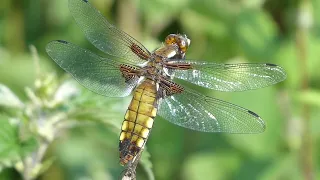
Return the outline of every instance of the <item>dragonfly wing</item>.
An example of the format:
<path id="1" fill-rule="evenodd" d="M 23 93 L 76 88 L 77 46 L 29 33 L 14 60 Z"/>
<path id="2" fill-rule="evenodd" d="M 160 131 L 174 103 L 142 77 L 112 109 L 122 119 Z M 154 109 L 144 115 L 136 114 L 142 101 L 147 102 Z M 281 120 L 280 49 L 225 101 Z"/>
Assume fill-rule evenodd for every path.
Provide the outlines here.
<path id="1" fill-rule="evenodd" d="M 69 0 L 69 8 L 73 16 L 77 23 L 84 32 L 88 40 L 96 47 L 102 51 L 106 53 L 117 57 L 121 60 L 125 60 L 134 63 L 139 64 L 143 64 L 150 56 L 150 52 L 140 43 L 129 35 L 117 28 L 113 25 L 108 22 L 99 11 L 94 8 L 87 0 Z"/>
<path id="2" fill-rule="evenodd" d="M 138 82 L 138 77 L 136 76 L 129 79 L 125 78 L 120 70 L 121 64 L 110 59 L 103 58 L 93 53 L 88 50 L 83 49 L 75 45 L 68 42 L 59 40 L 60 41 L 52 41 L 46 46 L 46 50 L 49 56 L 62 68 L 69 73 L 81 84 L 92 91 L 105 96 L 114 97 L 121 97 L 129 95 Z"/>
<path id="3" fill-rule="evenodd" d="M 261 88 L 275 84 L 282 81 L 286 78 L 286 74 L 283 68 L 279 66 L 272 64 L 264 63 L 251 63 L 229 64 L 212 63 L 212 62 L 183 61 L 172 61 L 168 64 L 169 68 L 172 67 L 174 68 L 174 77 L 180 79 L 184 80 L 203 87 L 215 90 L 222 91 L 242 91 L 256 89 Z"/>
<path id="4" fill-rule="evenodd" d="M 184 89 L 182 93 L 175 94 L 171 96 L 168 96 L 160 100 L 159 110 L 158 114 L 165 119 L 174 124 L 187 128 L 198 131 L 207 132 L 216 132 L 239 133 L 259 133 L 265 131 L 265 125 L 262 119 L 258 115 L 251 111 L 241 107 L 221 100 L 206 96 L 200 94 L 194 91 L 188 89 Z"/>

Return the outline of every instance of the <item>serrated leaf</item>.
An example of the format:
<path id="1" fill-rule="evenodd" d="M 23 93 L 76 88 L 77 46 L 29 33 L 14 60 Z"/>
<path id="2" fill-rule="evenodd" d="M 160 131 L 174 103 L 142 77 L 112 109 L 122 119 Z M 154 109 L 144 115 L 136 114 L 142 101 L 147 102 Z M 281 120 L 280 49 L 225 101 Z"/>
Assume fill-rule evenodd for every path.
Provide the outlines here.
<path id="1" fill-rule="evenodd" d="M 12 166 L 14 161 L 17 161 L 19 158 L 19 144 L 17 127 L 11 124 L 10 123 L 8 118 L 3 116 L 0 116 L 0 165 L 8 167 L 8 166 Z"/>
<path id="2" fill-rule="evenodd" d="M 29 138 L 28 140 L 22 141 L 19 140 L 18 127 L 16 123 L 10 123 L 13 121 L 10 121 L 8 117 L 2 116 L 0 114 L 0 167 L 12 167 L 23 157 L 35 150 L 37 144 L 35 138 Z"/>
<path id="3" fill-rule="evenodd" d="M 17 96 L 6 86 L 2 84 L 0 84 L 0 106 L 2 106 L 12 108 L 16 108 L 21 109 L 23 106 L 23 104 Z"/>

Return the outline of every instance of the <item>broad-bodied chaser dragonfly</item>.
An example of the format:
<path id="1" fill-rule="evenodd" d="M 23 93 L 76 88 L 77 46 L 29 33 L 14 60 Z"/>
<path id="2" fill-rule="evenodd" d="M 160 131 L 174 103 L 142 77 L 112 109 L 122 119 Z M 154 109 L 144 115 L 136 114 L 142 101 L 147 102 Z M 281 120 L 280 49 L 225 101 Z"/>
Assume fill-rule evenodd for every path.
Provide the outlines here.
<path id="1" fill-rule="evenodd" d="M 89 41 L 97 48 L 113 58 L 101 57 L 88 50 L 79 47 L 69 42 L 59 40 L 51 42 L 46 46 L 46 50 L 50 57 L 62 68 L 69 73 L 82 85 L 92 91 L 105 96 L 114 97 L 122 97 L 134 94 L 125 115 L 121 130 L 119 146 L 120 156 L 120 164 L 125 165 L 133 160 L 143 148 L 148 138 L 156 116 L 158 115 L 174 124 L 197 131 L 208 132 L 249 133 L 259 133 L 265 131 L 265 124 L 257 114 L 249 110 L 227 102 L 203 95 L 195 91 L 177 84 L 174 79 L 181 79 L 199 86 L 215 90 L 228 92 L 250 90 L 265 87 L 283 81 L 286 77 L 285 71 L 280 67 L 274 64 L 264 63 L 223 64 L 210 62 L 203 62 L 185 59 L 185 54 L 190 44 L 190 40 L 184 34 L 171 34 L 167 36 L 162 47 L 150 52 L 139 42 L 107 21 L 87 0 L 69 0 L 69 10 Z"/>

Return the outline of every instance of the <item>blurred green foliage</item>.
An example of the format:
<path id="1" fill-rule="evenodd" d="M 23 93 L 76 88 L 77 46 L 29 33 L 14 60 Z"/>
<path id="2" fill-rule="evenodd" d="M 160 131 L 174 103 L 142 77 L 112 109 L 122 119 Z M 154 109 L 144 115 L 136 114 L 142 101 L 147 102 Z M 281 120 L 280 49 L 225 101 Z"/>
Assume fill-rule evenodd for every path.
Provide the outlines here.
<path id="1" fill-rule="evenodd" d="M 177 0 L 173 1 L 165 0 L 91 0 L 91 2 L 108 20 L 140 41 L 151 50 L 161 45 L 164 37 L 170 33 L 185 33 L 192 41 L 186 58 L 226 63 L 245 62 L 263 62 L 274 63 L 284 67 L 288 75 L 287 80 L 275 86 L 259 90 L 237 93 L 224 93 L 198 89 L 203 93 L 243 106 L 259 114 L 268 125 L 265 133 L 254 135 L 214 134 L 196 132 L 176 126 L 158 117 L 147 145 L 148 152 L 144 152 L 145 158 L 144 165 L 138 167 L 138 179 L 146 179 L 154 173 L 156 179 L 183 179 L 188 180 L 215 179 L 320 179 L 319 163 L 320 158 L 316 151 L 319 147 L 320 105 L 320 62 L 319 58 L 320 42 L 320 0 L 240 0 Z M 64 86 L 68 81 L 64 74 L 45 53 L 44 47 L 50 40 L 61 39 L 66 40 L 99 53 L 87 40 L 69 13 L 67 0 L 48 1 L 44 0 L 1 0 L 0 5 L 0 146 L 0 179 L 22 179 L 25 175 L 21 162 L 27 163 L 29 156 L 41 147 L 41 143 L 50 141 L 39 167 L 34 170 L 40 180 L 116 179 L 123 169 L 118 163 L 118 139 L 120 125 L 131 98 L 106 98 L 92 93 L 76 84 Z M 21 128 L 17 123 L 38 120 L 44 114 L 37 114 L 39 109 L 45 113 L 44 126 L 39 127 L 37 121 L 34 126 Z M 58 127 L 49 124 L 53 119 L 61 116 L 68 120 Z M 38 48 L 40 69 L 37 65 L 34 54 L 29 49 L 30 44 Z M 69 98 L 70 87 L 75 88 L 76 94 Z M 53 127 L 60 132 L 50 134 Z M 31 132 L 18 132 L 23 129 Z"/>

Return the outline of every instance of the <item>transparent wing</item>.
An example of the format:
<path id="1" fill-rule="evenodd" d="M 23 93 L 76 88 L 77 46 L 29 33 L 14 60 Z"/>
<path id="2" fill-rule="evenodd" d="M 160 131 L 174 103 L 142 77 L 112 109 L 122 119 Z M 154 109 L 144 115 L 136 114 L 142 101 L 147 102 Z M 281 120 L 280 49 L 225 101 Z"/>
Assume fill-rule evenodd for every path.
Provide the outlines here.
<path id="1" fill-rule="evenodd" d="M 256 89 L 272 85 L 282 81 L 286 78 L 286 74 L 283 68 L 277 65 L 264 63 L 265 64 L 253 63 L 227 64 L 214 63 L 210 62 L 184 61 L 170 61 L 169 67 L 175 68 L 174 73 L 174 77 L 184 80 L 203 87 L 215 90 L 222 91 L 242 91 Z M 190 68 L 185 70 L 179 68 Z M 190 67 L 186 66 L 189 65 Z"/>
<path id="2" fill-rule="evenodd" d="M 75 45 L 68 42 L 59 40 L 60 41 L 52 41 L 46 46 L 46 50 L 49 56 L 62 68 L 69 73 L 81 84 L 92 91 L 97 93 L 103 95 L 111 97 L 121 97 L 129 95 L 138 82 L 138 77 L 133 78 L 128 81 L 126 81 L 122 74 L 120 70 L 120 63 L 114 61 L 110 59 L 103 58 L 87 50 L 81 48 Z"/>
<path id="3" fill-rule="evenodd" d="M 209 132 L 216 132 L 239 133 L 259 133 L 265 131 L 265 125 L 262 119 L 258 115 L 251 111 L 236 105 L 217 99 L 199 94 L 199 93 L 186 89 L 181 94 L 177 94 L 170 96 L 164 97 L 166 98 L 160 100 L 159 109 L 158 114 L 162 117 L 170 122 L 183 127 L 198 131 Z"/>
<path id="4" fill-rule="evenodd" d="M 77 23 L 84 32 L 88 40 L 96 47 L 102 51 L 106 53 L 137 64 L 141 64 L 145 62 L 149 58 L 150 54 L 148 50 L 140 43 L 136 40 L 124 32 L 118 29 L 113 25 L 108 22 L 94 7 L 92 7 L 88 0 L 69 0 L 69 7 L 70 11 Z"/>

